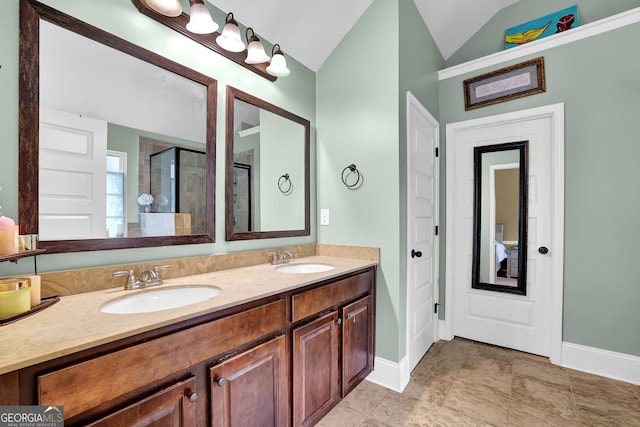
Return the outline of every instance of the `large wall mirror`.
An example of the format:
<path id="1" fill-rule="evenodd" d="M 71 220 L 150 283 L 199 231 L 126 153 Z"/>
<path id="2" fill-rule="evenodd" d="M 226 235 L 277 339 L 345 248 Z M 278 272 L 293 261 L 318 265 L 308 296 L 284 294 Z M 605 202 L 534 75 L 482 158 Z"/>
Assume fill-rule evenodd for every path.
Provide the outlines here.
<path id="1" fill-rule="evenodd" d="M 474 231 L 472 288 L 526 295 L 526 284 L 528 171 L 528 141 L 474 147 Z"/>
<path id="2" fill-rule="evenodd" d="M 226 240 L 241 240 L 310 235 L 310 187 L 309 178 L 310 122 L 256 97 L 229 86 L 226 97 Z"/>
<path id="3" fill-rule="evenodd" d="M 20 0 L 19 172 L 19 223 L 23 234 L 39 234 L 41 248 L 53 253 L 214 242 L 214 232 L 216 80 L 135 45 L 33 0 Z"/>

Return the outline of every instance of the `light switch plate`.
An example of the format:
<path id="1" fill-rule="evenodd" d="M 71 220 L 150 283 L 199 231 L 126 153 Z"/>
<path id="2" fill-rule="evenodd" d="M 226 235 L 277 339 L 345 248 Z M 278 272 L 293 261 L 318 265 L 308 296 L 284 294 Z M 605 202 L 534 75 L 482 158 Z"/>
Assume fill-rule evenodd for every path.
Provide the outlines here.
<path id="1" fill-rule="evenodd" d="M 320 225 L 323 225 L 328 226 L 330 223 L 330 214 L 329 209 L 321 209 L 320 212 Z"/>

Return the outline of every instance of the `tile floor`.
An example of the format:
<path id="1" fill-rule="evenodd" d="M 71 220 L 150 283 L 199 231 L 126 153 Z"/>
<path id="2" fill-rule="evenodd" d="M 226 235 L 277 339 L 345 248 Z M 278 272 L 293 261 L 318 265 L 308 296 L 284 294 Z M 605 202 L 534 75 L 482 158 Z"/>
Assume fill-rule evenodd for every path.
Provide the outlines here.
<path id="1" fill-rule="evenodd" d="M 412 373 L 409 384 L 401 394 L 364 381 L 317 425 L 324 427 L 353 426 L 369 427 L 380 426 L 561 426 L 640 426 L 640 387 L 552 365 L 546 358 L 457 338 L 452 341 L 441 341 L 434 344 Z"/>

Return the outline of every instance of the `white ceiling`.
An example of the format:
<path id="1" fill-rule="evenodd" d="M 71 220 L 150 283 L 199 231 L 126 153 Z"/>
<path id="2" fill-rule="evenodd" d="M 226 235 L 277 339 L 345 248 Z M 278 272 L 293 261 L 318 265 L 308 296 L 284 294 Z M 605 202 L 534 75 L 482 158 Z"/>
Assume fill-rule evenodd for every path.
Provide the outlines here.
<path id="1" fill-rule="evenodd" d="M 317 71 L 346 34 L 374 0 L 325 0 L 321 1 L 299 0 L 206 0 L 224 12 L 233 12 L 235 19 L 244 25 L 252 27 L 258 36 L 279 44 L 284 52 L 312 70 Z M 502 8 L 510 5 L 520 0 L 413 0 L 435 41 L 443 57 L 447 59 L 471 37 Z"/>

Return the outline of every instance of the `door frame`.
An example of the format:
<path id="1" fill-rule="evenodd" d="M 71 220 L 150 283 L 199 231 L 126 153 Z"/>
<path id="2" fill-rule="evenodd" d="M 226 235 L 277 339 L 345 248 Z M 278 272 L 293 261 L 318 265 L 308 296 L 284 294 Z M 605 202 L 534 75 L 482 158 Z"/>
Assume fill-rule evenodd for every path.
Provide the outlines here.
<path id="1" fill-rule="evenodd" d="M 560 364 L 562 359 L 563 296 L 564 252 L 564 154 L 565 136 L 564 102 L 545 106 L 452 123 L 446 125 L 446 148 L 455 144 L 457 134 L 485 127 L 496 126 L 542 118 L 550 118 L 552 122 L 551 153 L 552 157 L 551 172 L 552 204 L 551 233 L 553 241 L 553 249 L 550 253 L 551 282 L 549 300 L 549 341 L 549 358 L 552 364 Z M 440 336 L 444 339 L 453 340 L 454 289 L 450 280 L 445 280 L 445 318 Z M 454 220 L 452 209 L 454 202 L 453 188 L 449 185 L 446 189 L 446 224 L 452 224 Z M 455 267 L 452 244 L 446 247 L 446 277 L 452 277 Z M 446 156 L 446 183 L 452 183 L 456 172 L 453 158 Z M 446 227 L 446 242 L 453 242 L 454 237 L 452 228 Z"/>
<path id="2" fill-rule="evenodd" d="M 411 249 L 408 244 L 409 240 L 409 229 L 408 224 L 411 219 L 409 208 L 408 193 L 409 168 L 410 164 L 408 147 L 411 127 L 411 118 L 409 113 L 412 106 L 422 113 L 430 124 L 434 126 L 435 132 L 435 147 L 440 147 L 440 127 L 439 123 L 433 116 L 409 90 L 406 94 L 406 119 L 407 129 L 405 141 L 407 161 L 406 175 L 407 181 L 407 185 L 406 216 L 407 220 L 406 241 L 406 255 Z M 434 290 L 433 301 L 439 303 L 439 273 L 440 253 L 439 249 L 440 243 L 440 233 L 434 237 L 434 256 L 435 260 L 433 273 L 434 283 Z M 407 357 L 407 362 L 409 362 L 411 339 L 411 314 L 409 309 L 411 297 L 411 288 L 407 283 L 406 312 L 406 326 L 405 330 L 406 336 L 406 346 L 405 350 Z M 434 173 L 435 179 L 435 191 L 434 198 L 435 202 L 434 213 L 434 222 L 437 227 L 439 223 L 440 193 L 440 165 L 439 160 L 436 160 Z M 439 341 L 439 325 L 438 314 L 432 313 L 434 317 L 434 342 Z M 410 257 L 406 256 L 406 263 L 407 281 L 410 265 Z"/>

